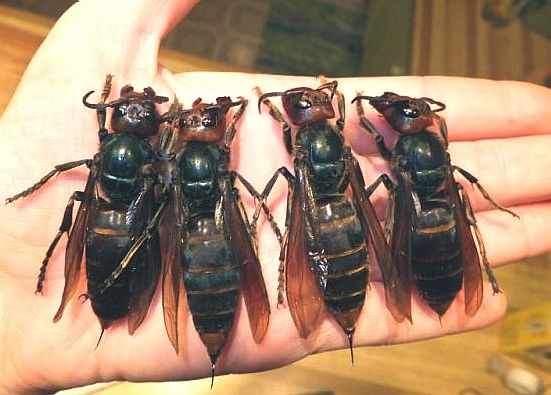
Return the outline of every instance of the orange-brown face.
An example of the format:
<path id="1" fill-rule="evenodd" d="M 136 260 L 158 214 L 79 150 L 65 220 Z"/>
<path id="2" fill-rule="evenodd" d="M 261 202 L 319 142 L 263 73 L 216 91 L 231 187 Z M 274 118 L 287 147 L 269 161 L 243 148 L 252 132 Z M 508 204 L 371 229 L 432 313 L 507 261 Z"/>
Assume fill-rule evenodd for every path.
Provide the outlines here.
<path id="1" fill-rule="evenodd" d="M 335 112 L 329 95 L 325 91 L 312 89 L 310 88 L 302 87 L 289 90 L 283 93 L 282 98 L 282 103 L 285 111 L 294 125 L 301 127 L 312 124 L 335 117 Z"/>
<path id="2" fill-rule="evenodd" d="M 375 99 L 370 100 L 370 104 L 382 115 L 392 128 L 401 133 L 408 134 L 413 134 L 421 131 L 432 125 L 434 121 L 434 115 L 428 103 L 421 99 L 417 99 L 403 96 L 399 96 L 390 92 L 386 92 L 385 94 Z"/>
<path id="3" fill-rule="evenodd" d="M 121 89 L 120 98 L 109 104 L 113 109 L 111 116 L 111 127 L 116 132 L 121 132 L 137 134 L 147 136 L 156 135 L 161 120 L 154 103 L 161 103 L 168 100 L 168 97 L 157 96 L 152 88 L 145 88 L 143 92 L 134 92 L 133 86 L 127 85 Z"/>
<path id="4" fill-rule="evenodd" d="M 115 106 L 111 116 L 111 126 L 114 131 L 138 134 L 147 136 L 157 134 L 160 118 L 153 102 L 137 98 L 125 103 Z"/>
<path id="5" fill-rule="evenodd" d="M 199 99 L 194 102 L 192 109 L 185 110 L 180 113 L 180 128 L 183 141 L 197 141 L 211 143 L 220 141 L 224 136 L 226 125 L 226 115 L 228 108 L 224 106 L 202 103 Z"/>

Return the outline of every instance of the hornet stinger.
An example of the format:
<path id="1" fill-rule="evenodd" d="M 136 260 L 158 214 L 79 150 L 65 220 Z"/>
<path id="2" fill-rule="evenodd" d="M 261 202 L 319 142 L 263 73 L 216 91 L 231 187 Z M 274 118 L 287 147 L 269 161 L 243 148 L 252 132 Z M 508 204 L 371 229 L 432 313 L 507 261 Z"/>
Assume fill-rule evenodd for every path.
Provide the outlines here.
<path id="1" fill-rule="evenodd" d="M 381 156 L 391 163 L 391 170 L 397 181 L 395 186 L 385 174 L 379 178 L 390 191 L 390 214 L 387 218 L 387 228 L 390 234 L 393 259 L 399 272 L 400 285 L 409 295 L 414 287 L 434 312 L 440 317 L 446 312 L 460 290 L 465 289 L 465 313 L 469 316 L 475 315 L 482 303 L 483 291 L 482 273 L 479 256 L 471 230 L 474 230 L 484 268 L 490 280 L 494 293 L 501 292 L 487 258 L 482 237 L 467 193 L 455 179 L 453 172 L 458 172 L 479 189 L 483 196 L 493 207 L 517 217 L 515 213 L 496 203 L 483 188 L 476 177 L 452 163 L 448 151 L 448 135 L 445 120 L 436 113 L 445 109 L 445 105 L 430 98 L 414 98 L 387 92 L 380 96 L 358 96 L 354 99 L 362 126 L 375 140 Z M 392 149 L 387 148 L 382 136 L 364 114 L 361 100 L 367 100 L 400 136 Z M 437 125 L 438 133 L 428 129 L 433 125 Z M 407 304 L 405 314 L 410 314 L 411 304 Z M 437 109 L 431 109 L 431 105 L 436 105 Z"/>
<path id="2" fill-rule="evenodd" d="M 120 98 L 110 102 L 106 102 L 110 92 L 112 75 L 108 75 L 101 96 L 100 102 L 96 104 L 87 102 L 93 91 L 86 94 L 83 99 L 84 105 L 97 111 L 99 126 L 99 149 L 92 159 L 83 159 L 58 165 L 33 186 L 6 200 L 6 204 L 32 194 L 58 174 L 84 165 L 90 169 L 84 190 L 74 192 L 69 199 L 57 234 L 48 249 L 40 270 L 36 293 L 42 293 L 50 257 L 63 234 L 69 234 L 65 257 L 65 283 L 61 303 L 54 317 L 54 323 L 60 319 L 67 304 L 75 294 L 81 273 L 84 251 L 88 292 L 94 290 L 108 278 L 152 217 L 155 207 L 154 188 L 155 180 L 152 170 L 154 155 L 149 139 L 157 133 L 162 117 L 158 114 L 155 104 L 165 102 L 168 98 L 156 95 L 152 88 L 145 88 L 143 92 L 135 92 L 129 84 L 121 89 Z M 133 257 L 131 267 L 123 272 L 104 292 L 90 297 L 92 308 L 99 320 L 103 333 L 114 321 L 128 316 L 128 333 L 133 334 L 145 318 L 156 287 L 161 267 L 158 239 L 153 238 L 148 248 L 139 249 Z M 111 133 L 105 127 L 107 108 L 112 108 L 111 123 Z M 75 201 L 80 203 L 76 217 L 73 222 L 73 209 Z"/>
<path id="3" fill-rule="evenodd" d="M 388 306 L 397 321 L 403 321 L 401 305 L 405 303 L 400 288 L 393 286 L 397 281 L 389 247 L 369 197 L 374 189 L 365 187 L 362 172 L 343 136 L 344 118 L 344 98 L 337 88 L 337 80 L 323 84 L 315 89 L 304 87 L 290 89 L 283 92 L 263 93 L 257 88 L 259 111 L 262 104 L 268 107 L 270 115 L 282 126 L 284 143 L 293 160 L 294 175 L 285 167 L 278 169 L 264 190 L 263 197 L 267 196 L 279 175 L 285 177 L 289 186 L 285 235 L 279 236 L 282 247 L 278 293 L 278 304 L 282 304 L 284 288 L 292 317 L 301 337 L 306 338 L 322 323 L 325 309 L 334 317 L 348 338 L 353 363 L 353 334 L 365 300 L 369 279 L 368 259 L 371 251 L 376 255 L 378 264 L 382 272 Z M 292 142 L 291 128 L 279 110 L 268 98 L 280 96 L 284 110 L 291 123 L 297 127 L 296 136 Z M 331 99 L 337 97 L 339 115 L 334 126 L 327 121 L 336 116 Z M 350 186 L 352 199 L 344 193 Z"/>
<path id="4" fill-rule="evenodd" d="M 234 102 L 228 97 L 218 97 L 215 103 L 203 103 L 199 97 L 189 110 L 175 104 L 166 116 L 167 123 L 160 140 L 156 171 L 159 176 L 161 189 L 158 207 L 149 224 L 117 269 L 98 292 L 108 287 L 146 241 L 151 239 L 161 229 L 166 240 L 167 250 L 163 259 L 163 304 L 166 328 L 170 341 L 178 354 L 180 345 L 178 330 L 189 311 L 201 340 L 205 346 L 211 362 L 213 381 L 217 362 L 225 346 L 237 314 L 240 295 L 244 298 L 253 337 L 257 344 L 263 341 L 269 324 L 270 308 L 260 264 L 256 252 L 255 233 L 256 223 L 261 207 L 269 214 L 268 209 L 250 183 L 237 172 L 229 168 L 231 144 L 237 131 L 236 126 L 248 103 L 242 98 Z M 260 203 L 250 224 L 235 185 L 238 180 Z M 228 124 L 226 119 L 229 108 L 239 106 Z M 181 282 L 185 290 L 186 299 L 180 299 Z M 179 313 L 179 300 L 188 300 Z"/>

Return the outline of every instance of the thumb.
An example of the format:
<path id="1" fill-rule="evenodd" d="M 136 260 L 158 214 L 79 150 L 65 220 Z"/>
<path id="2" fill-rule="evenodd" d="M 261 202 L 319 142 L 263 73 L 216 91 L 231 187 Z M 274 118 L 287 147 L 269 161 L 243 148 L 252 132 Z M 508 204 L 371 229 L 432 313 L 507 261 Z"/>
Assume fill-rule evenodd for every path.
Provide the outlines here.
<path id="1" fill-rule="evenodd" d="M 4 158 L 2 168 L 6 179 L 0 182 L 0 186 L 16 183 L 10 190 L 16 190 L 23 187 L 36 175 L 43 171 L 45 164 L 63 163 L 68 158 L 87 158 L 97 151 L 97 123 L 94 112 L 84 109 L 81 100 L 83 94 L 93 89 L 101 89 L 107 73 L 116 75 L 115 84 L 120 85 L 131 83 L 139 88 L 151 86 L 162 94 L 164 85 L 159 77 L 158 50 L 160 42 L 175 24 L 189 12 L 198 0 L 165 0 L 161 1 L 141 0 L 80 0 L 67 10 L 55 25 L 31 61 L 13 97 L 0 119 L 0 157 Z M 31 165 L 25 158 L 34 158 Z M 118 88 L 114 86 L 111 92 L 117 92 Z"/>
<path id="2" fill-rule="evenodd" d="M 119 0 L 115 2 L 108 0 L 81 0 L 68 9 L 58 21 L 35 55 L 23 77 L 20 88 L 28 88 L 27 84 L 43 81 L 47 86 L 35 86 L 34 90 L 43 92 L 60 82 L 64 88 L 74 84 L 75 94 L 85 91 L 96 82 L 100 87 L 106 73 L 116 74 L 118 81 L 131 82 L 138 86 L 146 86 L 155 81 L 158 73 L 157 55 L 160 41 L 189 11 L 196 4 L 198 0 L 169 0 L 161 1 L 139 0 Z"/>
<path id="3" fill-rule="evenodd" d="M 139 0 L 81 0 L 68 9 L 57 22 L 33 58 L 23 76 L 19 85 L 0 122 L 0 134 L 4 140 L 17 140 L 21 129 L 39 131 L 41 136 L 56 135 L 60 138 L 75 138 L 67 125 L 84 130 L 93 122 L 94 115 L 83 111 L 80 99 L 85 92 L 103 85 L 107 73 L 116 75 L 115 84 L 132 84 L 139 87 L 164 85 L 159 80 L 158 50 L 161 40 L 192 8 L 199 0 L 165 0 L 161 1 Z M 98 137 L 90 134 L 80 146 L 85 147 L 96 147 Z M 40 129 L 35 126 L 40 119 Z M 32 102 L 32 112 L 28 107 Z M 114 86 L 112 91 L 118 92 Z"/>

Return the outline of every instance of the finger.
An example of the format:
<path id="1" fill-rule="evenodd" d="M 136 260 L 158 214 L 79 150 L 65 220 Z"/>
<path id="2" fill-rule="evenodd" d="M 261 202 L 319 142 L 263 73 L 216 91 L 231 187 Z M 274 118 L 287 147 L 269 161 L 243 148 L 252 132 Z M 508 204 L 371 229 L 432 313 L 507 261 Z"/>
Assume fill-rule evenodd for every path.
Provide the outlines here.
<path id="1" fill-rule="evenodd" d="M 450 140 L 476 140 L 486 138 L 502 138 L 522 136 L 533 134 L 551 134 L 551 125 L 547 122 L 543 122 L 548 116 L 547 104 L 551 99 L 551 90 L 544 87 L 522 82 L 508 81 L 498 81 L 468 78 L 448 77 L 396 77 L 394 78 L 345 79 L 339 80 L 339 86 L 350 98 L 355 97 L 354 88 L 366 95 L 376 96 L 388 91 L 413 97 L 430 97 L 446 104 L 446 110 L 440 113 L 445 119 L 447 123 Z M 374 146 L 371 138 L 359 128 L 355 107 L 349 104 L 347 130 L 350 143 L 360 153 L 373 152 Z M 391 146 L 396 134 L 390 130 L 388 125 L 365 100 L 363 104 L 368 117 L 388 140 L 387 146 Z"/>
<path id="2" fill-rule="evenodd" d="M 462 142 L 452 143 L 450 147 L 452 159 L 452 164 L 459 166 L 478 178 L 480 183 L 495 202 L 515 212 L 524 220 L 523 215 L 517 212 L 517 207 L 524 211 L 531 205 L 551 201 L 551 184 L 546 181 L 548 169 L 551 168 L 551 159 L 548 153 L 548 149 L 551 145 L 551 136 L 543 135 L 537 135 L 503 140 L 486 140 L 471 142 Z M 455 179 L 463 185 L 476 212 L 477 217 L 484 211 L 492 211 L 502 226 L 514 226 L 519 223 L 518 219 L 506 212 L 495 210 L 494 206 L 483 196 L 475 185 L 471 185 L 459 172 L 454 172 Z M 388 165 L 384 160 L 377 158 L 357 156 L 362 168 L 369 170 L 363 171 L 370 184 L 380 173 L 389 173 Z M 384 218 L 388 192 L 382 187 L 377 189 L 371 198 L 377 208 L 380 215 Z M 525 252 L 526 256 L 544 252 L 551 247 L 540 246 L 531 253 Z M 504 233 L 505 241 L 509 238 Z"/>
<path id="3" fill-rule="evenodd" d="M 3 115 L 3 123 L 9 122 L 18 123 L 32 118 L 51 117 L 51 122 L 47 124 L 55 129 L 57 134 L 65 132 L 69 126 L 80 127 L 82 118 L 77 115 L 83 113 L 80 98 L 91 89 L 100 90 L 107 73 L 115 75 L 112 92 L 118 92 L 120 87 L 130 83 L 138 87 L 155 86 L 165 88 L 159 79 L 158 50 L 161 39 L 192 7 L 197 1 L 192 0 L 182 1 L 173 0 L 158 2 L 143 0 L 125 0 L 116 2 L 87 0 L 76 3 L 59 19 L 33 58 L 22 78 L 17 90 Z M 86 141 L 92 148 L 93 144 L 91 139 Z M 93 115 L 89 116 L 87 122 L 93 121 Z"/>
<path id="4" fill-rule="evenodd" d="M 506 207 L 551 200 L 551 183 L 547 182 L 548 172 L 551 167 L 551 157 L 548 153 L 551 146 L 551 135 L 535 135 L 531 136 L 504 139 L 491 139 L 476 141 L 451 142 L 449 149 L 452 164 L 460 167 L 475 176 L 494 201 Z M 364 173 L 369 184 L 382 173 L 390 173 L 390 164 L 379 157 L 356 155 L 363 169 L 367 169 Z M 483 196 L 475 185 L 471 185 L 457 170 L 454 174 L 456 180 L 464 186 L 470 196 L 471 202 L 476 211 L 492 209 L 494 208 Z M 386 204 L 386 190 L 379 188 L 373 198 L 382 200 L 378 204 Z"/>
<path id="5" fill-rule="evenodd" d="M 374 88 L 399 91 L 416 96 L 429 96 L 432 86 L 445 97 L 437 99 L 459 104 L 461 100 L 478 105 L 473 106 L 474 116 L 456 124 L 460 132 L 465 133 L 475 130 L 494 136 L 504 135 L 512 137 L 506 140 L 494 139 L 469 142 L 463 141 L 451 143 L 450 150 L 453 164 L 459 165 L 477 177 L 495 201 L 516 210 L 518 205 L 522 205 L 519 221 L 506 213 L 489 210 L 487 216 L 494 216 L 499 225 L 488 223 L 491 229 L 486 231 L 486 216 L 481 216 L 477 212 L 483 236 L 488 232 L 492 235 L 486 246 L 491 252 L 494 245 L 505 247 L 515 234 L 515 248 L 498 248 L 504 255 L 497 258 L 496 263 L 507 262 L 527 256 L 542 253 L 551 249 L 550 243 L 532 241 L 530 247 L 521 245 L 526 238 L 523 232 L 534 226 L 548 235 L 545 220 L 537 226 L 531 223 L 538 221 L 537 215 L 529 214 L 531 209 L 547 220 L 551 217 L 540 205 L 531 207 L 527 204 L 547 201 L 551 195 L 551 186 L 546 181 L 551 159 L 547 152 L 551 141 L 551 123 L 541 121 L 548 113 L 545 103 L 549 101 L 549 90 L 531 84 L 508 82 L 495 82 L 483 80 L 432 77 L 428 78 L 406 77 L 397 78 L 339 79 L 339 86 L 345 92 L 354 92 L 357 86 L 373 84 Z M 186 73 L 175 76 L 175 91 L 192 92 L 192 97 L 208 90 L 217 94 L 247 95 L 252 101 L 236 137 L 245 136 L 239 144 L 251 148 L 242 151 L 237 163 L 244 176 L 252 175 L 255 187 L 260 188 L 279 165 L 290 166 L 289 156 L 284 150 L 281 135 L 281 126 L 265 113 L 259 114 L 254 107 L 255 96 L 250 93 L 249 87 L 259 85 L 264 92 L 279 91 L 299 86 L 316 86 L 317 82 L 309 77 L 287 77 L 233 73 Z M 388 165 L 379 156 L 366 158 L 358 156 L 368 182 L 374 180 L 381 172 L 388 172 Z M 285 216 L 285 183 L 277 183 L 270 202 L 279 223 Z M 476 210 L 488 210 L 492 206 L 457 173 L 455 178 L 464 184 Z M 507 106 L 503 94 L 503 89 L 516 90 L 522 109 L 504 110 Z M 383 214 L 387 191 L 380 187 L 373 199 L 380 204 Z M 476 95 L 471 91 L 479 84 L 485 88 Z M 267 167 L 271 167 L 270 174 L 256 175 Z M 224 80 L 224 90 L 220 93 L 219 78 Z M 455 89 L 442 88 L 449 81 Z M 513 137 L 517 134 L 535 134 L 527 137 Z M 500 242 L 494 238 L 494 231 L 501 236 Z M 516 229 L 512 234 L 503 229 Z M 261 168 L 257 165 L 259 160 L 264 164 Z M 265 152 L 274 153 L 267 158 Z M 493 106 L 500 107 L 499 111 L 494 110 Z M 527 111 L 523 116 L 519 111 Z M 489 260 L 494 261 L 492 253 Z M 263 146 L 268 141 L 268 147 Z"/>
<path id="6" fill-rule="evenodd" d="M 504 315 L 507 302 L 504 294 L 494 294 L 489 283 L 484 283 L 484 295 L 482 304 L 477 313 L 471 317 L 467 316 L 464 311 L 464 301 L 462 291 L 458 294 L 446 313 L 439 319 L 436 313 L 429 308 L 426 303 L 415 294 L 413 298 L 412 309 L 413 324 L 406 321 L 402 323 L 396 323 L 391 314 L 385 307 L 384 289 L 381 283 L 374 283 L 369 291 L 353 337 L 354 347 L 376 345 L 396 344 L 422 340 L 481 328 L 492 324 Z M 286 353 L 296 359 L 314 353 L 346 348 L 348 347 L 348 340 L 346 335 L 335 321 L 327 316 L 318 332 L 311 335 L 308 339 L 292 338 L 287 340 Z"/>
<path id="7" fill-rule="evenodd" d="M 548 104 L 551 99 L 551 89 L 529 83 L 513 81 L 499 81 L 459 77 L 407 77 L 338 78 L 339 88 L 345 96 L 347 104 L 347 119 L 354 129 L 358 128 L 356 111 L 353 105 L 349 104 L 359 90 L 366 95 L 379 95 L 386 91 L 393 91 L 397 93 L 414 97 L 431 97 L 446 104 L 446 110 L 440 114 L 444 116 L 447 122 L 452 140 L 465 140 L 485 138 L 498 138 L 520 136 L 531 134 L 551 134 L 551 124 L 543 121 L 549 116 Z M 250 90 L 255 86 L 260 86 L 264 92 L 279 91 L 301 86 L 317 87 L 320 82 L 312 77 L 281 76 L 256 74 L 192 72 L 175 75 L 175 91 L 180 95 L 184 95 L 189 88 L 193 97 L 199 90 L 217 92 L 220 88 L 219 81 L 224 81 L 224 90 L 233 95 L 244 95 L 255 99 Z M 373 109 L 369 118 L 377 118 Z M 364 103 L 366 110 L 371 109 L 368 103 Z"/>
<path id="8" fill-rule="evenodd" d="M 123 74 L 118 76 L 136 84 L 151 83 L 157 74 L 157 54 L 160 40 L 193 6 L 197 1 L 182 1 L 172 0 L 160 2 L 153 2 L 145 0 L 124 0 L 115 2 L 87 0 L 76 3 L 60 18 L 37 53 L 26 74 L 36 74 L 48 77 L 50 83 L 57 78 L 66 80 L 71 76 L 90 74 L 90 70 L 98 70 L 100 80 L 107 72 Z M 82 81 L 88 87 L 91 81 Z"/>
<path id="9" fill-rule="evenodd" d="M 551 145 L 551 135 L 534 135 L 503 140 L 485 140 L 470 142 L 459 142 L 450 144 L 450 152 L 452 163 L 466 170 L 478 178 L 480 182 L 494 200 L 500 204 L 510 206 L 546 201 L 551 200 L 551 183 L 547 182 L 548 172 L 551 167 L 551 157 L 548 152 Z M 493 208 L 490 204 L 479 192 L 475 186 L 471 187 L 468 182 L 456 171 L 455 178 L 464 185 L 470 196 L 474 207 L 478 210 Z"/>
<path id="10" fill-rule="evenodd" d="M 476 213 L 476 221 L 481 233 L 488 259 L 493 267 L 523 260 L 532 257 L 541 255 L 551 251 L 551 239 L 545 236 L 551 233 L 551 202 L 541 202 L 533 204 L 509 207 L 521 218 L 514 218 L 507 213 L 497 210 L 489 210 Z M 381 281 L 380 271 L 377 265 L 372 265 L 371 277 L 372 281 Z"/>
<path id="11" fill-rule="evenodd" d="M 0 151 L 5 155 L 7 166 L 15 167 L 10 175 L 20 183 L 14 185 L 15 189 L 24 188 L 23 182 L 31 182 L 41 171 L 41 167 L 54 165 L 75 158 L 91 158 L 98 146 L 96 113 L 82 107 L 81 97 L 90 90 L 100 91 L 107 73 L 115 74 L 111 97 L 116 96 L 121 86 L 131 83 L 139 89 L 149 86 L 163 86 L 158 78 L 157 54 L 159 42 L 175 23 L 189 11 L 196 1 L 175 1 L 158 2 L 125 0 L 119 2 L 97 1 L 81 1 L 70 8 L 58 21 L 30 64 L 9 106 L 3 115 L 0 125 L 2 142 Z M 31 162 L 20 166 L 21 158 L 34 158 Z M 168 92 L 157 90 L 157 94 L 173 96 Z"/>
<path id="12" fill-rule="evenodd" d="M 543 202 L 529 205 L 511 207 L 521 218 L 512 220 L 508 214 L 495 210 L 480 212 L 476 214 L 478 224 L 483 237 L 489 260 L 494 267 L 507 263 L 518 261 L 526 258 L 543 254 L 551 250 L 551 240 L 548 236 L 551 231 L 551 203 Z"/>
<path id="13" fill-rule="evenodd" d="M 377 152 L 373 140 L 360 128 L 355 107 L 349 103 L 359 90 L 368 95 L 379 95 L 388 90 L 414 97 L 429 97 L 444 102 L 447 106 L 446 110 L 440 114 L 446 119 L 450 140 L 455 141 L 515 137 L 536 134 L 551 134 L 551 123 L 545 121 L 548 116 L 548 104 L 551 100 L 551 90 L 544 87 L 528 83 L 511 81 L 501 81 L 456 77 L 381 77 L 377 78 L 342 78 L 338 79 L 340 89 L 345 96 L 347 102 L 345 131 L 348 141 L 356 152 L 363 154 Z M 224 93 L 230 95 L 243 95 L 251 99 L 251 104 L 256 104 L 257 97 L 251 91 L 253 87 L 258 86 L 265 92 L 280 91 L 301 86 L 317 87 L 320 83 L 315 78 L 307 77 L 244 74 L 240 73 L 214 73 L 194 72 L 178 74 L 172 78 L 170 85 L 179 97 L 186 97 L 190 100 L 204 92 L 218 92 L 220 88 L 220 81 L 224 80 Z M 387 146 L 391 147 L 396 135 L 368 103 L 363 104 L 369 118 L 388 140 Z"/>

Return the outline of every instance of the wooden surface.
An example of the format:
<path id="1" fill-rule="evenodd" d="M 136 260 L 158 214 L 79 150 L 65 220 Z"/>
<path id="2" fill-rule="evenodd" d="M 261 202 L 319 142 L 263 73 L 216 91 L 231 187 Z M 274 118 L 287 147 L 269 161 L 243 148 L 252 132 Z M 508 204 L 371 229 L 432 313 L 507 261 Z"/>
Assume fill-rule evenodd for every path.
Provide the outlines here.
<path id="1" fill-rule="evenodd" d="M 500 323 L 482 330 L 417 343 L 356 349 L 356 364 L 351 368 L 348 351 L 344 350 L 309 357 L 284 368 L 262 373 L 217 377 L 214 388 L 210 390 L 209 379 L 182 383 L 159 383 L 153 384 L 111 383 L 71 390 L 66 394 L 151 394 L 155 393 L 196 395 L 239 394 L 269 395 L 274 394 L 457 394 L 465 387 L 473 387 L 485 394 L 512 394 L 501 383 L 499 378 L 487 372 L 487 360 L 498 351 Z M 444 43 L 442 37 L 435 38 L 428 51 L 429 59 L 414 49 L 414 74 L 432 73 L 466 75 L 476 74 L 499 78 L 503 67 L 514 70 L 517 78 L 523 78 L 522 72 L 536 70 L 512 64 L 523 60 L 524 44 L 517 40 L 512 43 L 519 52 L 514 60 L 512 51 L 504 53 L 505 59 L 495 58 L 500 54 L 486 55 L 483 49 L 491 44 L 476 44 L 476 37 L 461 32 L 465 24 L 452 28 L 457 41 L 451 39 Z M 0 6 L 0 113 L 4 109 L 32 55 L 51 26 L 52 21 Z M 549 286 L 551 282 L 551 259 L 545 256 L 495 270 L 501 284 L 509 296 L 510 311 L 551 301 Z M 226 66 L 176 53 L 163 51 L 160 61 L 175 71 L 206 69 L 216 70 Z M 430 10 L 430 16 L 424 14 L 422 24 L 418 23 L 414 38 L 418 42 L 427 32 L 425 28 L 428 23 L 434 31 L 436 25 L 444 31 L 448 20 L 440 20 L 450 9 L 439 9 L 440 1 L 421 1 L 435 8 L 417 8 L 423 12 Z M 468 51 L 459 50 L 458 56 L 466 59 L 451 59 L 454 45 L 460 48 L 466 45 L 476 49 L 477 59 L 471 62 Z M 453 11 L 466 14 L 456 22 L 467 23 L 474 11 L 468 8 Z M 534 369 L 547 383 L 551 382 L 551 374 Z M 532 34 L 521 32 L 523 37 Z M 475 2 L 465 1 L 472 6 Z M 445 2 L 459 4 L 463 2 Z"/>

